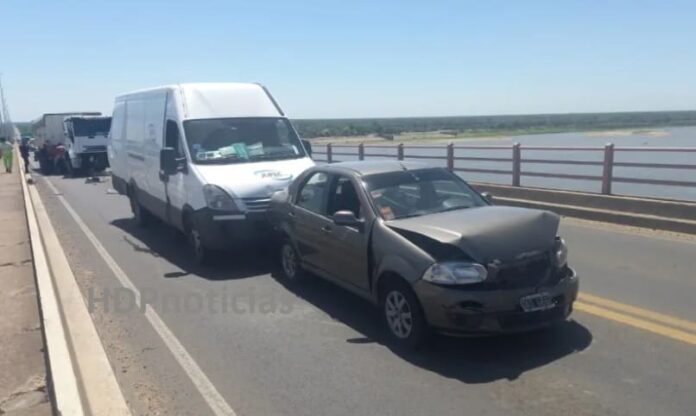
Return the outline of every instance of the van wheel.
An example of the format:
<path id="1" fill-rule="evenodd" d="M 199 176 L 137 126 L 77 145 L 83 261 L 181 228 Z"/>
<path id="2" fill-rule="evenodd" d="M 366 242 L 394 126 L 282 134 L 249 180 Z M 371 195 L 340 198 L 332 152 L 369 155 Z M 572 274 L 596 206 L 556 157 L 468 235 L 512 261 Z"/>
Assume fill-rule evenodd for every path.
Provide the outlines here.
<path id="1" fill-rule="evenodd" d="M 214 251 L 204 245 L 200 231 L 191 219 L 187 219 L 185 225 L 185 232 L 188 244 L 191 249 L 196 263 L 200 265 L 205 265 L 209 264 L 214 256 Z"/>
<path id="2" fill-rule="evenodd" d="M 384 320 L 391 338 L 395 341 L 397 345 L 414 349 L 422 346 L 427 339 L 430 332 L 421 305 L 409 284 L 399 278 L 391 278 L 385 285 L 382 291 L 381 307 Z"/>
<path id="3" fill-rule="evenodd" d="M 280 250 L 281 270 L 283 279 L 291 283 L 298 283 L 306 279 L 306 274 L 300 264 L 300 258 L 295 248 L 288 237 L 286 238 L 281 245 Z"/>
<path id="4" fill-rule="evenodd" d="M 131 188 L 129 197 L 131 208 L 136 224 L 141 227 L 146 227 L 150 223 L 151 219 L 151 214 L 141 205 L 137 199 L 137 192 L 135 188 Z"/>

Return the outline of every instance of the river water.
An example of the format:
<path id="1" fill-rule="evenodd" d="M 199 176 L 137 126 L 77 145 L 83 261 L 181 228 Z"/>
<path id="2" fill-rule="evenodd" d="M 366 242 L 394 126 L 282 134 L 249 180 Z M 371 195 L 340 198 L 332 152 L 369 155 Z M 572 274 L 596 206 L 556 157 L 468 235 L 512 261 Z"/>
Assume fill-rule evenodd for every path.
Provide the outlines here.
<path id="1" fill-rule="evenodd" d="M 522 145 L 522 159 L 551 159 L 601 162 L 603 158 L 603 146 L 611 141 L 616 147 L 615 162 L 634 162 L 696 165 L 696 152 L 639 152 L 621 151 L 622 147 L 696 147 L 696 126 L 619 132 L 587 133 L 569 133 L 514 136 L 509 138 L 491 139 L 471 139 L 457 141 L 454 146 L 482 145 L 509 146 L 516 142 Z M 655 185 L 613 182 L 612 189 L 613 194 L 666 198 L 696 201 L 696 187 Z M 639 168 L 635 167 L 614 167 L 613 177 L 672 180 L 696 182 L 696 169 Z M 560 178 L 532 177 L 522 175 L 521 186 L 539 187 L 594 192 L 601 192 L 601 182 L 597 180 L 581 180 Z M 522 162 L 522 172 L 536 172 L 602 176 L 602 166 L 545 164 Z M 443 146 L 436 149 L 425 149 L 405 144 L 405 160 L 410 160 L 409 156 L 441 156 L 443 159 L 427 159 L 429 164 L 445 166 L 446 143 L 428 143 L 432 146 Z M 497 149 L 477 150 L 457 148 L 454 157 L 484 157 L 511 158 L 511 149 Z M 511 184 L 511 175 L 467 172 L 459 172 L 467 181 Z M 461 168 L 511 170 L 511 162 L 496 162 L 457 160 L 454 167 Z M 538 150 L 525 150 L 525 146 L 598 147 L 599 151 L 563 150 L 544 151 Z M 373 154 L 389 154 L 391 159 L 396 157 L 396 148 L 372 148 L 366 144 L 366 159 L 380 158 Z M 357 159 L 357 147 L 334 148 L 334 153 L 351 153 L 356 156 L 334 155 L 334 161 Z M 316 145 L 315 151 L 318 159 L 324 158 L 325 147 Z"/>

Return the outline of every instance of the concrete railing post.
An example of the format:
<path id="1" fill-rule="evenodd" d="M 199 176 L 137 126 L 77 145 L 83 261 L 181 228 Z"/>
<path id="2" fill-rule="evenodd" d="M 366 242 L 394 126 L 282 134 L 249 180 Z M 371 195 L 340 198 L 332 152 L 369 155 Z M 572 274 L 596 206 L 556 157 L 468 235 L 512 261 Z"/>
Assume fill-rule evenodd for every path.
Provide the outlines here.
<path id="1" fill-rule="evenodd" d="M 453 143 L 449 143 L 447 147 L 447 169 L 451 171 L 454 171 L 454 145 Z"/>
<path id="2" fill-rule="evenodd" d="M 365 155 L 364 152 L 364 143 L 360 143 L 358 147 L 358 154 L 359 160 L 364 160 Z"/>
<path id="3" fill-rule="evenodd" d="M 403 143 L 400 143 L 397 147 L 397 159 L 399 160 L 403 160 L 404 158 L 404 147 Z"/>
<path id="4" fill-rule="evenodd" d="M 326 147 L 326 153 L 327 163 L 332 163 L 332 144 L 330 143 L 328 143 Z"/>
<path id="5" fill-rule="evenodd" d="M 603 174 L 602 177 L 602 194 L 611 194 L 612 188 L 613 167 L 614 161 L 614 143 L 607 143 L 604 148 Z"/>
<path id="6" fill-rule="evenodd" d="M 521 183 L 521 147 L 520 143 L 514 143 L 512 147 L 512 186 L 519 187 Z"/>

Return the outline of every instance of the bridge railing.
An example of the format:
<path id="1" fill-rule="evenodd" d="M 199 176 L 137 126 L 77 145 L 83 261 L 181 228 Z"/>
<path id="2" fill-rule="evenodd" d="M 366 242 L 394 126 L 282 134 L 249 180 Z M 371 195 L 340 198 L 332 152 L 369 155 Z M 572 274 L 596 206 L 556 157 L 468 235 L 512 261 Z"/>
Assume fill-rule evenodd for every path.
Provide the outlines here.
<path id="1" fill-rule="evenodd" d="M 315 144 L 314 159 L 319 162 L 332 163 L 345 160 L 364 160 L 372 158 L 404 160 L 420 159 L 443 162 L 445 167 L 454 172 L 466 172 L 510 176 L 512 186 L 521 186 L 521 178 L 528 177 L 550 178 L 598 182 L 601 186 L 601 194 L 612 194 L 612 184 L 617 183 L 626 183 L 665 186 L 675 186 L 696 188 L 696 180 L 677 180 L 640 177 L 618 176 L 614 175 L 614 168 L 670 169 L 684 172 L 683 178 L 696 178 L 696 163 L 663 163 L 636 161 L 615 161 L 617 155 L 631 154 L 668 153 L 676 154 L 693 153 L 696 160 L 696 147 L 616 147 L 611 142 L 602 147 L 580 146 L 523 146 L 517 142 L 511 145 L 456 145 L 452 143 L 445 145 L 366 145 L 362 143 L 352 145 L 328 143 L 323 149 Z M 569 166 L 594 166 L 599 168 L 599 173 L 546 172 L 533 167 L 542 165 Z M 544 154 L 563 152 L 565 157 L 556 159 L 539 156 Z M 594 154 L 595 160 L 577 159 L 578 154 Z M 495 168 L 480 166 L 492 162 L 497 163 Z M 471 155 L 482 151 L 486 154 Z M 568 157 L 571 151 L 574 157 Z"/>

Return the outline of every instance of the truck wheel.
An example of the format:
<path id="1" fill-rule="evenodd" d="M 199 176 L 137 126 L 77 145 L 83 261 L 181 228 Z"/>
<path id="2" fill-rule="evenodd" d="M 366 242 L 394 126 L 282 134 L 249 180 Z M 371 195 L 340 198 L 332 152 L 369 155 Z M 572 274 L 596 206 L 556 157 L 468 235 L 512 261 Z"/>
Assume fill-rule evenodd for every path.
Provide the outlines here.
<path id="1" fill-rule="evenodd" d="M 420 303 L 409 284 L 399 278 L 391 278 L 385 284 L 382 291 L 381 307 L 384 320 L 389 333 L 391 337 L 399 346 L 406 347 L 413 349 L 420 347 L 428 337 L 430 332 Z"/>
<path id="2" fill-rule="evenodd" d="M 195 224 L 193 220 L 189 218 L 185 223 L 185 230 L 186 238 L 195 260 L 196 264 L 202 265 L 206 265 L 210 264 L 214 256 L 214 250 L 211 249 L 205 246 L 202 239 L 201 232 Z"/>
<path id="3" fill-rule="evenodd" d="M 137 191 L 135 188 L 131 188 L 129 197 L 131 208 L 136 224 L 140 227 L 146 227 L 150 223 L 151 219 L 151 214 L 141 205 L 137 199 Z"/>
<path id="4" fill-rule="evenodd" d="M 65 161 L 65 169 L 68 177 L 72 178 L 76 178 L 78 175 L 78 170 L 74 168 L 72 163 L 70 159 L 68 157 Z"/>
<path id="5" fill-rule="evenodd" d="M 292 283 L 298 283 L 306 280 L 306 273 L 302 268 L 299 256 L 295 248 L 288 237 L 281 243 L 279 254 L 280 252 L 281 273 L 285 281 Z"/>

